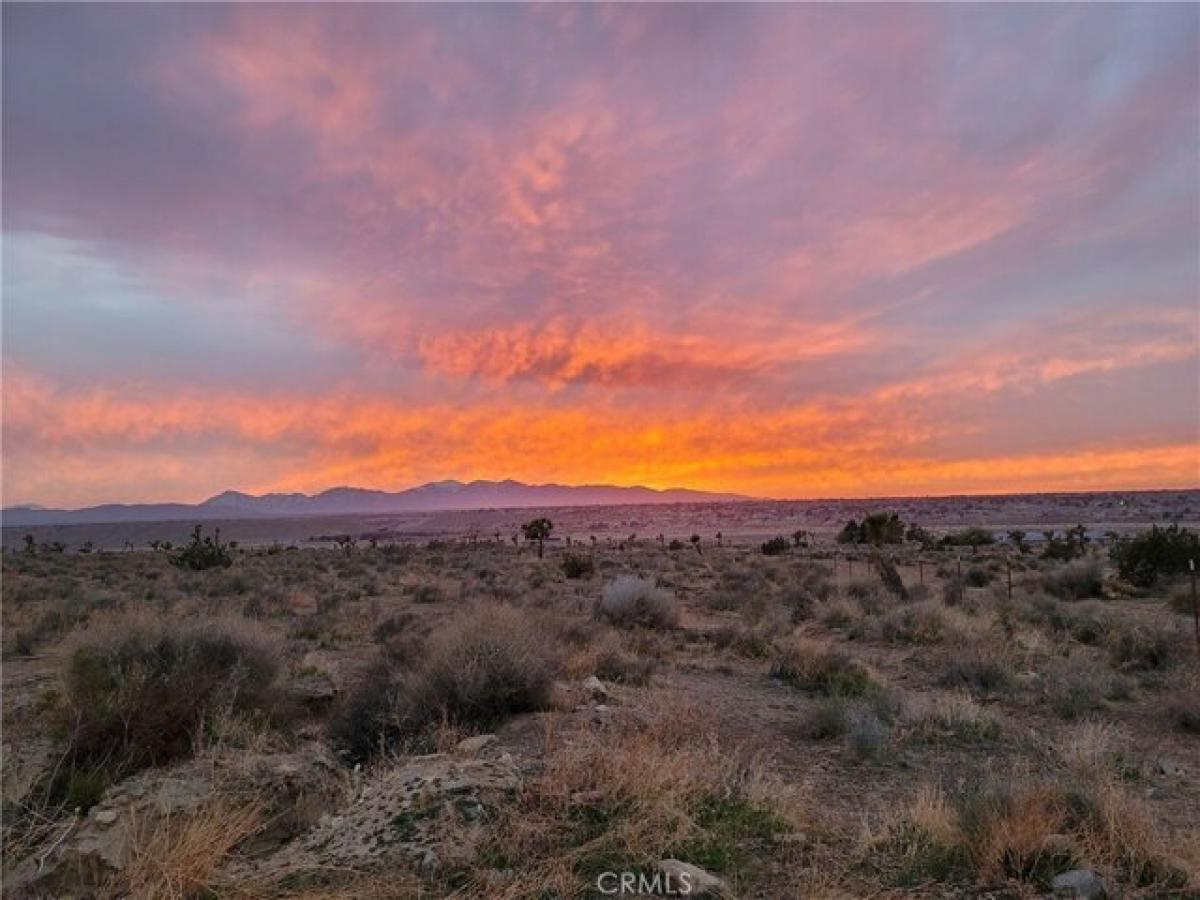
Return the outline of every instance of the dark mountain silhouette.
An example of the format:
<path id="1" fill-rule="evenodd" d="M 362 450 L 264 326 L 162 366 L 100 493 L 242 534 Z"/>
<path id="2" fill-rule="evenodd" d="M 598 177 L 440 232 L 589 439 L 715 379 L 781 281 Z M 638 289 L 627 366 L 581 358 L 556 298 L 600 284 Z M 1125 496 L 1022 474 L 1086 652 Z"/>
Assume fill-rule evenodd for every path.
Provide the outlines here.
<path id="1" fill-rule="evenodd" d="M 3 526 L 22 526 L 248 518 L 264 518 L 311 515 L 374 514 L 500 508 L 730 502 L 750 499 L 744 496 L 682 489 L 657 490 L 640 486 L 587 485 L 575 486 L 553 484 L 533 485 L 510 480 L 461 482 L 454 480 L 434 482 L 397 492 L 338 486 L 314 495 L 296 493 L 255 495 L 228 490 L 197 504 L 109 504 L 74 510 L 50 509 L 30 504 L 3 509 Z"/>

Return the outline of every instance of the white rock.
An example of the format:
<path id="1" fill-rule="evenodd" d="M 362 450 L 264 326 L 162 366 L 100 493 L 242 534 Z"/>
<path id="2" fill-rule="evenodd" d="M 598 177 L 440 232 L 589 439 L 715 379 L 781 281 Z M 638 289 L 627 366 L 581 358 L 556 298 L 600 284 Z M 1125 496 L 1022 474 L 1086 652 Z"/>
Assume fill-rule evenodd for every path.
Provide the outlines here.
<path id="1" fill-rule="evenodd" d="M 94 809 L 90 816 L 98 823 L 104 825 L 109 825 L 115 822 L 118 817 L 117 811 L 112 809 Z"/>
<path id="2" fill-rule="evenodd" d="M 607 698 L 609 694 L 609 690 L 597 676 L 593 675 L 583 681 L 581 687 L 595 699 L 602 700 Z"/>
<path id="3" fill-rule="evenodd" d="M 663 887 L 668 896 L 685 896 L 691 898 L 713 898 L 729 896 L 728 888 L 722 880 L 699 867 L 677 859 L 664 859 L 658 863 L 657 868 L 667 882 Z"/>
<path id="4" fill-rule="evenodd" d="M 468 757 L 476 757 L 483 751 L 496 743 L 498 738 L 493 734 L 484 734 L 464 739 L 456 745 L 455 751 L 456 755 Z"/>
<path id="5" fill-rule="evenodd" d="M 1057 896 L 1076 898 L 1080 900 L 1102 900 L 1108 896 L 1102 879 L 1091 870 L 1083 869 L 1078 869 L 1058 875 L 1052 880 L 1051 887 Z"/>

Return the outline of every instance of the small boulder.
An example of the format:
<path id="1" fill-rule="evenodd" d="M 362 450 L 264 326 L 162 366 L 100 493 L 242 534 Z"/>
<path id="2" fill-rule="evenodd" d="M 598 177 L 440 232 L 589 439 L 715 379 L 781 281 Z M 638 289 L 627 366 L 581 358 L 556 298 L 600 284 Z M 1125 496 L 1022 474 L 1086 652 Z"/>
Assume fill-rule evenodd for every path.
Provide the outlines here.
<path id="1" fill-rule="evenodd" d="M 718 898 L 730 896 L 728 888 L 724 881 L 701 868 L 692 864 L 675 859 L 663 859 L 657 865 L 658 872 L 665 878 L 663 888 L 668 896 L 685 896 L 691 898 Z"/>
<path id="2" fill-rule="evenodd" d="M 593 700 L 600 701 L 606 700 L 609 696 L 609 690 L 597 676 L 593 675 L 583 681 L 581 687 Z"/>
<path id="3" fill-rule="evenodd" d="M 1169 756 L 1163 756 L 1158 759 L 1156 765 L 1156 769 L 1159 774 L 1170 777 L 1180 777 L 1184 775 L 1186 771 L 1184 766 L 1179 760 Z"/>
<path id="4" fill-rule="evenodd" d="M 483 734 L 464 739 L 455 746 L 455 755 L 470 758 L 478 757 L 483 751 L 498 743 L 495 734 Z"/>
<path id="5" fill-rule="evenodd" d="M 1086 869 L 1077 869 L 1056 876 L 1052 881 L 1051 886 L 1055 895 L 1060 897 L 1075 898 L 1079 900 L 1103 900 L 1108 896 L 1103 880 L 1093 871 Z"/>

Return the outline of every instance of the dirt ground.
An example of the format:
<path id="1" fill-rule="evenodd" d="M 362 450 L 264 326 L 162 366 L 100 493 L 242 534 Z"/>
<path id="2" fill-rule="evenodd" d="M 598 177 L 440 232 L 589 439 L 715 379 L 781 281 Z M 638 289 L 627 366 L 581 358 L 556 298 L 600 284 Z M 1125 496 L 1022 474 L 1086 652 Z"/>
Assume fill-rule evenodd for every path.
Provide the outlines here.
<path id="1" fill-rule="evenodd" d="M 1113 896 L 1195 896 L 1200 884 L 1200 666 L 1180 583 L 1139 590 L 1118 580 L 1103 540 L 1091 539 L 1075 561 L 1042 559 L 1038 548 L 841 545 L 824 536 L 767 556 L 756 541 L 693 541 L 688 533 L 548 546 L 464 538 L 398 545 L 235 550 L 229 566 L 189 572 L 164 552 L 4 554 L 4 891 L 10 896 L 600 896 L 598 871 L 659 872 L 670 857 L 698 865 L 735 896 L 1037 896 L 1064 889 L 1054 878 L 1082 870 Z M 109 755 L 94 766 L 96 780 L 63 777 L 81 756 L 78 655 L 139 615 L 156 617 L 158 632 L 184 624 L 253 630 L 275 653 L 269 715 L 230 705 L 221 720 L 202 707 L 185 749 L 116 770 Z M 486 648 L 449 667 L 452 699 L 424 730 L 352 717 L 377 697 L 429 688 L 438 654 L 454 654 L 454 640 Z M 507 652 L 505 692 L 488 694 L 489 709 L 460 701 Z M 346 724 L 379 731 L 386 744 L 358 759 L 345 754 Z M 647 592 L 643 606 L 615 608 L 620 590 Z M 244 821 L 221 839 L 203 823 Z M 381 843 L 377 826 L 385 818 L 398 833 Z M 437 806 L 451 781 L 458 799 Z M 535 691 L 527 711 L 511 698 Z M 169 786 L 206 784 L 195 796 Z M 505 643 L 509 619 L 523 634 Z M 544 672 L 547 691 L 527 684 Z"/>

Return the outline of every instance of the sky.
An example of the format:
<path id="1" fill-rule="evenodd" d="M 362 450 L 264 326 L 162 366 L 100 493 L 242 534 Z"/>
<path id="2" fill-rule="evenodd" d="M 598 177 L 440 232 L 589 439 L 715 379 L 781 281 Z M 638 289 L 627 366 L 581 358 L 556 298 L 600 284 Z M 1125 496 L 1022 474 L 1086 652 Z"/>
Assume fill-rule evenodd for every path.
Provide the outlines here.
<path id="1" fill-rule="evenodd" d="M 394 489 L 446 478 L 678 486 L 783 498 L 1200 487 L 1200 8 L 1182 5 L 3 5 L 3 502 L 74 506 L 113 501 L 199 500 L 223 490 L 311 492 L 338 485 Z"/>

